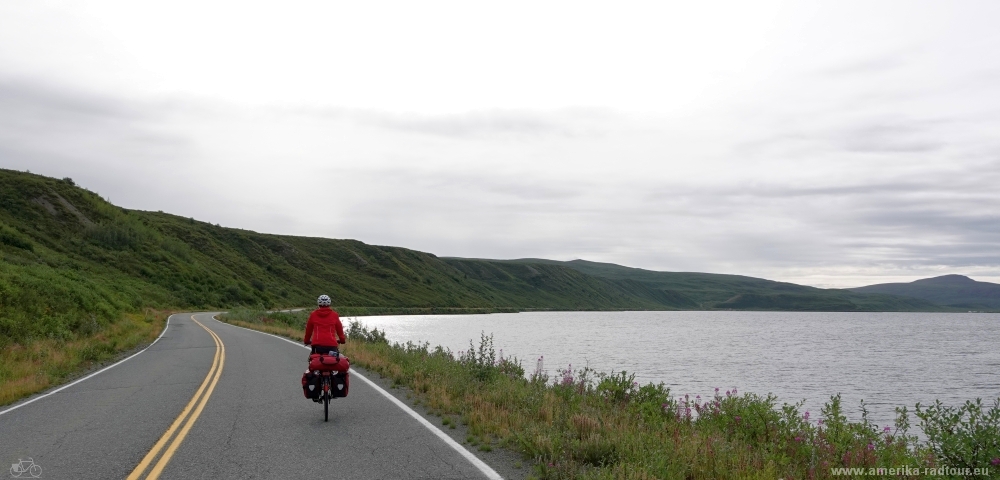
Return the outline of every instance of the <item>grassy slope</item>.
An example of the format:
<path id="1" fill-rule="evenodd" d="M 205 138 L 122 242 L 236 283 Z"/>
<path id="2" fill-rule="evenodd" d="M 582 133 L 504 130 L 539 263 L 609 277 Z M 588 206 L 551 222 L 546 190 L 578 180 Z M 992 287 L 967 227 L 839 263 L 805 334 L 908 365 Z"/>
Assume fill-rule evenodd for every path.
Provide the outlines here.
<path id="1" fill-rule="evenodd" d="M 511 309 L 647 309 L 666 308 L 657 301 L 658 292 L 626 287 L 559 266 L 526 267 L 475 261 L 445 261 L 430 254 L 400 248 L 374 246 L 355 241 L 269 235 L 222 227 L 158 212 L 131 211 L 109 204 L 95 194 L 61 180 L 0 169 L 0 343 L 35 338 L 68 338 L 102 329 L 127 312 L 136 312 L 144 308 L 223 308 L 238 305 L 286 306 L 311 303 L 318 291 L 329 293 L 343 306 L 389 307 L 433 307 L 458 311 L 464 308 Z"/>

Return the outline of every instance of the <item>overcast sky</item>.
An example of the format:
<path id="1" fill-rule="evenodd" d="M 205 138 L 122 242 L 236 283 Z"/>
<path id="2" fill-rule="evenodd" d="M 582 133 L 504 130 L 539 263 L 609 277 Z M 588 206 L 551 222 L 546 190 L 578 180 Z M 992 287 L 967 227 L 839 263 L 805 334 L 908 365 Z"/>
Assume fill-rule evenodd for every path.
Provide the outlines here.
<path id="1" fill-rule="evenodd" d="M 587 259 L 658 270 L 734 273 L 819 286 L 846 287 L 954 273 L 1000 282 L 1000 1 L 947 1 L 517 2 L 148 2 L 0 0 L 0 167 L 69 178 L 126 208 L 162 211 L 261 232 L 343 238 L 461 257 Z"/>

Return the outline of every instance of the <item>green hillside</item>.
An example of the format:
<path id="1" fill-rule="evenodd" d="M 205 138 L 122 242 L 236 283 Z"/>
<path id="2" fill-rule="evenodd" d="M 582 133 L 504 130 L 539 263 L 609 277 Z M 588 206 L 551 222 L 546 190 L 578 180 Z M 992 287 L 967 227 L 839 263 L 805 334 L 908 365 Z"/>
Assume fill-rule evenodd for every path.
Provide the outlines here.
<path id="1" fill-rule="evenodd" d="M 908 283 L 897 283 L 879 284 L 851 289 L 852 291 L 862 293 L 875 293 L 905 296 L 920 299 L 938 304 L 960 309 L 987 310 L 1000 310 L 1000 284 L 977 281 L 963 275 L 947 275 L 924 279 Z"/>
<path id="2" fill-rule="evenodd" d="M 111 205 L 94 193 L 73 185 L 71 179 L 59 180 L 16 171 L 0 170 L 0 337 L 8 341 L 41 336 L 67 337 L 75 332 L 97 329 L 122 313 L 143 307 L 208 309 L 241 305 L 282 306 L 311 304 L 319 292 L 329 293 L 340 307 L 434 307 L 440 309 L 663 309 L 660 292 L 589 276 L 565 267 L 549 265 L 525 266 L 476 261 L 443 260 L 433 255 L 397 247 L 372 246 L 357 241 L 270 235 L 223 227 L 159 212 L 132 211 Z"/>
<path id="3" fill-rule="evenodd" d="M 0 170 L 0 337 L 5 341 L 45 336 L 58 338 L 95 330 L 124 313 L 146 307 L 203 309 L 250 305 L 272 307 L 310 304 L 319 292 L 329 293 L 341 308 L 375 312 L 404 308 L 513 310 L 536 309 L 581 310 L 660 309 L 933 310 L 935 305 L 912 298 L 819 289 L 740 276 L 657 272 L 582 261 L 564 263 L 541 260 L 504 261 L 446 258 L 402 248 L 367 245 L 359 241 L 273 235 L 222 227 L 165 213 L 130 210 L 111 205 L 95 193 L 74 185 L 70 179 L 60 180 L 16 171 Z"/>

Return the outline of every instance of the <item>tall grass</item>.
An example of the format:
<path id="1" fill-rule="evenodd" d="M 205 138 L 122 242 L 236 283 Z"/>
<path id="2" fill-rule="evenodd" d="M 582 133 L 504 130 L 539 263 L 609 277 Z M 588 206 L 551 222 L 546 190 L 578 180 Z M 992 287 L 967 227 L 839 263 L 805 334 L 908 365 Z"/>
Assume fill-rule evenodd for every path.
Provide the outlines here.
<path id="1" fill-rule="evenodd" d="M 64 382 L 78 375 L 80 371 L 110 360 L 143 344 L 153 341 L 162 331 L 167 316 L 167 312 L 149 310 L 140 314 L 127 314 L 115 321 L 100 325 L 85 333 L 76 333 L 56 338 L 39 338 L 21 343 L 10 343 L 0 350 L 0 405 L 5 405 Z"/>

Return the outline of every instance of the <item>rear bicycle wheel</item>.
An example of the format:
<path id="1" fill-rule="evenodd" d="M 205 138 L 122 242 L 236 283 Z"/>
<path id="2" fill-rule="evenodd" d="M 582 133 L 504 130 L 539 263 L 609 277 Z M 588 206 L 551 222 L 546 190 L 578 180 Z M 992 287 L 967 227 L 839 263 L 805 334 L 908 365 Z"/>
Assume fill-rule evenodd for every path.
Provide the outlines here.
<path id="1" fill-rule="evenodd" d="M 324 388 L 322 393 L 323 397 L 324 409 L 324 421 L 328 422 L 329 413 L 330 393 L 330 382 L 327 377 L 324 382 Z"/>

